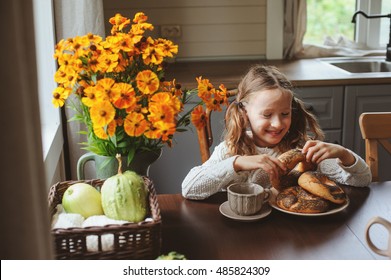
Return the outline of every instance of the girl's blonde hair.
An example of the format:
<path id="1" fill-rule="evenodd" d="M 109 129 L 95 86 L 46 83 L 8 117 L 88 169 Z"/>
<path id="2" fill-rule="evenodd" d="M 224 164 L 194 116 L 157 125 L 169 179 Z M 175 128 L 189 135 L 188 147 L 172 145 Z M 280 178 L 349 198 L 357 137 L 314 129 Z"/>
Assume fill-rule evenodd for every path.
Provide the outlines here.
<path id="1" fill-rule="evenodd" d="M 252 94 L 260 91 L 277 89 L 292 94 L 292 104 L 291 125 L 288 132 L 277 146 L 281 153 L 293 148 L 302 147 L 307 140 L 313 139 L 324 140 L 324 134 L 317 121 L 316 117 L 306 110 L 303 102 L 294 95 L 291 82 L 275 67 L 271 66 L 255 65 L 249 69 L 248 73 L 242 79 L 238 87 L 238 92 L 235 101 L 231 103 L 227 109 L 225 120 L 225 132 L 224 139 L 228 146 L 230 155 L 251 155 L 256 154 L 256 147 L 251 137 L 248 133 L 249 123 L 244 106 Z"/>

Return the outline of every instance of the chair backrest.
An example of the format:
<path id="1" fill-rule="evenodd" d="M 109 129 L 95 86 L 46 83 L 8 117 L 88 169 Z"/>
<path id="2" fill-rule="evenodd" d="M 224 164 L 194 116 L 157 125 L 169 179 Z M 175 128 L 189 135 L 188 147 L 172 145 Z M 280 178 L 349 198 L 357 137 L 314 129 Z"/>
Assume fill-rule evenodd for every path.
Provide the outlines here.
<path id="1" fill-rule="evenodd" d="M 362 113 L 359 119 L 359 123 L 362 136 L 365 141 L 365 159 L 371 170 L 372 174 L 372 181 L 379 181 L 378 172 L 378 144 L 382 145 L 385 150 L 391 155 L 391 143 L 387 140 L 391 139 L 391 112 L 369 112 L 367 113 Z"/>
<path id="2" fill-rule="evenodd" d="M 198 138 L 201 157 L 202 163 L 203 163 L 209 159 L 210 155 L 210 147 L 212 146 L 213 142 L 213 134 L 211 126 L 211 123 L 212 111 L 208 109 L 206 109 L 206 115 L 207 119 L 206 126 L 197 130 L 197 134 Z M 237 89 L 232 89 L 227 91 L 227 97 L 231 97 L 236 95 L 237 93 Z"/>
<path id="3" fill-rule="evenodd" d="M 206 112 L 207 121 L 206 122 L 206 126 L 201 128 L 197 129 L 197 133 L 200 151 L 202 163 L 203 163 L 209 159 L 210 155 L 210 148 L 213 143 L 213 135 L 211 127 L 211 111 L 207 109 Z"/>

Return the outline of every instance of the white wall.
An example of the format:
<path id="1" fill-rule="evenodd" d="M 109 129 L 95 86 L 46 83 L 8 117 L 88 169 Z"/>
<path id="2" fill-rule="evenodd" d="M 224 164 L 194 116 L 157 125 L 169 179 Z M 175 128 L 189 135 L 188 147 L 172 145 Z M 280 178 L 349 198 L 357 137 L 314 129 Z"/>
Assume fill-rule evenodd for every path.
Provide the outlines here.
<path id="1" fill-rule="evenodd" d="M 209 59 L 233 59 L 243 57 L 251 57 L 258 58 L 266 56 L 266 0 L 170 0 L 152 0 L 148 1 L 138 0 L 104 0 L 104 4 L 106 28 L 106 34 L 109 34 L 111 26 L 107 21 L 118 12 L 124 16 L 133 19 L 134 14 L 141 11 L 145 13 L 155 28 L 153 35 L 160 37 L 160 27 L 166 25 L 180 25 L 182 35 L 178 38 L 168 38 L 179 45 L 179 52 L 176 60 Z"/>

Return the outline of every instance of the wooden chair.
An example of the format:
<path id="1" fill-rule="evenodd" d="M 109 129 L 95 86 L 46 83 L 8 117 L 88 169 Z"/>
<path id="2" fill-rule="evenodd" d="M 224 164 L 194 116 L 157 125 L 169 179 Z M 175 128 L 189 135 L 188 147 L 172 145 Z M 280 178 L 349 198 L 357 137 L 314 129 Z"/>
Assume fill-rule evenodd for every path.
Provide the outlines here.
<path id="1" fill-rule="evenodd" d="M 213 136 L 211 126 L 211 113 L 212 111 L 207 109 L 206 111 L 206 115 L 207 119 L 206 126 L 200 129 L 197 129 L 197 133 L 200 151 L 202 163 L 203 163 L 209 159 L 210 155 L 210 148 L 213 143 Z"/>
<path id="2" fill-rule="evenodd" d="M 372 181 L 379 181 L 378 172 L 378 143 L 391 155 L 391 143 L 387 140 L 391 139 L 391 112 L 371 112 L 369 113 L 362 113 L 359 119 L 359 123 L 362 136 L 365 141 L 365 159 L 370 168 L 372 175 Z"/>
<path id="3" fill-rule="evenodd" d="M 206 115 L 207 119 L 206 126 L 200 129 L 197 129 L 197 133 L 202 163 L 203 163 L 209 159 L 210 155 L 210 147 L 212 146 L 213 142 L 213 135 L 211 125 L 212 110 L 206 109 Z M 237 89 L 232 89 L 227 91 L 227 96 L 228 98 L 236 95 L 237 93 Z"/>

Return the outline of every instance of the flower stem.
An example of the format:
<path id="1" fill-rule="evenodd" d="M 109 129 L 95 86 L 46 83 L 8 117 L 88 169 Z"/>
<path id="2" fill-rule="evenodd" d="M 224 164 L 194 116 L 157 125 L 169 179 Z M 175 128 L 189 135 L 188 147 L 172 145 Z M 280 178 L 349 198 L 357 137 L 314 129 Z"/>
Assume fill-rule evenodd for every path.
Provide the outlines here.
<path id="1" fill-rule="evenodd" d="M 118 168 L 118 174 L 122 174 L 122 165 L 121 154 L 117 153 L 116 156 L 116 158 L 118 162 L 119 167 Z"/>

